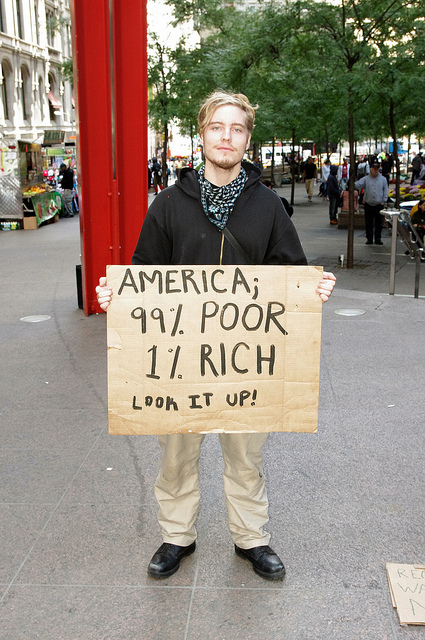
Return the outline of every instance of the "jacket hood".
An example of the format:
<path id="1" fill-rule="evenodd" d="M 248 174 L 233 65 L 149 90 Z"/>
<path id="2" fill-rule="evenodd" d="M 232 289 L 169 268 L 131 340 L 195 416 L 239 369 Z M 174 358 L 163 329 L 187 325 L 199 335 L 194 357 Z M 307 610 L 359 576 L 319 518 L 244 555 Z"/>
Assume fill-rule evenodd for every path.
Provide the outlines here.
<path id="1" fill-rule="evenodd" d="M 331 165 L 330 170 L 330 174 L 336 176 L 338 171 L 338 167 L 335 165 Z"/>
<path id="2" fill-rule="evenodd" d="M 200 188 L 197 176 L 197 171 L 189 167 L 185 167 L 180 170 L 178 179 L 175 185 L 188 195 L 200 200 Z M 242 165 L 247 174 L 247 180 L 243 189 L 244 192 L 260 181 L 262 174 L 261 170 L 250 162 L 246 161 L 242 161 Z"/>

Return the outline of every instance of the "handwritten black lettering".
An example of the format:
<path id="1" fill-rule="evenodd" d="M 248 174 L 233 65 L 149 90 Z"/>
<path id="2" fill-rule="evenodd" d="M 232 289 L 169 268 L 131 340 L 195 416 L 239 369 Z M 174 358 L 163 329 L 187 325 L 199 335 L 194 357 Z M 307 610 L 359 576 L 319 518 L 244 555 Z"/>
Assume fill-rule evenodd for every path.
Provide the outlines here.
<path id="1" fill-rule="evenodd" d="M 167 294 L 174 293 L 180 293 L 182 289 L 178 288 L 171 288 L 171 285 L 176 282 L 176 279 L 172 277 L 172 274 L 179 274 L 178 270 L 167 270 L 166 273 L 166 284 L 165 291 Z"/>
<path id="2" fill-rule="evenodd" d="M 202 409 L 203 407 L 202 405 L 197 403 L 197 400 L 201 397 L 198 395 L 190 395 L 188 396 L 191 401 L 190 409 Z"/>
<path id="3" fill-rule="evenodd" d="M 223 307 L 221 312 L 220 319 L 220 324 L 223 329 L 229 331 L 235 328 L 237 324 L 239 317 L 239 309 L 237 305 L 233 303 L 226 303 Z M 229 309 L 234 312 L 230 314 L 230 317 L 233 318 L 228 326 L 225 325 L 225 321 L 224 317 L 226 312 Z"/>
<path id="4" fill-rule="evenodd" d="M 215 377 L 218 377 L 218 372 L 209 356 L 211 355 L 212 351 L 212 347 L 207 344 L 201 344 L 200 361 L 200 370 L 201 376 L 205 376 L 206 371 L 205 366 L 207 364 L 209 365 L 212 372 Z"/>
<path id="5" fill-rule="evenodd" d="M 242 272 L 239 268 L 236 268 L 235 270 L 232 291 L 232 293 L 235 294 L 237 289 L 238 285 L 242 285 L 245 289 L 247 293 L 250 293 L 250 288 L 247 281 L 244 276 Z"/>
<path id="6" fill-rule="evenodd" d="M 133 289 L 136 294 L 138 293 L 138 290 L 135 282 L 130 268 L 127 268 L 125 272 L 124 277 L 120 286 L 118 290 L 118 295 L 121 295 L 122 291 L 123 291 L 124 287 L 129 287 Z M 129 280 L 129 282 L 126 281 Z"/>
<path id="7" fill-rule="evenodd" d="M 282 315 L 285 311 L 285 307 L 282 303 L 278 302 L 269 302 L 267 308 L 267 314 L 265 326 L 265 332 L 267 333 L 270 328 L 270 322 L 271 320 L 284 335 L 288 335 L 287 331 L 280 324 L 276 319 L 276 316 Z M 277 310 L 273 312 L 273 305 L 277 305 Z"/>
<path id="8" fill-rule="evenodd" d="M 248 373 L 249 370 L 247 368 L 243 369 L 238 368 L 236 364 L 236 354 L 240 347 L 243 346 L 248 350 L 250 350 L 250 346 L 243 342 L 238 342 L 240 343 L 236 344 L 232 351 L 231 362 L 232 367 L 237 373 L 244 374 Z"/>
<path id="9" fill-rule="evenodd" d="M 217 314 L 219 309 L 219 305 L 213 301 L 210 301 L 203 303 L 202 307 L 201 320 L 201 333 L 205 333 L 205 322 L 207 318 L 212 318 Z M 206 310 L 212 307 L 211 313 Z"/>
<path id="10" fill-rule="evenodd" d="M 178 404 L 173 397 L 167 396 L 165 398 L 161 396 L 154 398 L 151 396 L 144 396 L 144 407 L 150 407 L 154 406 L 159 409 L 165 408 L 166 411 L 170 411 L 172 408 L 174 411 L 178 411 Z M 137 400 L 136 396 L 133 396 L 132 408 L 137 411 L 143 410 L 143 406 L 137 404 Z"/>
<path id="11" fill-rule="evenodd" d="M 163 289 L 163 276 L 162 272 L 158 270 L 154 270 L 150 277 L 145 271 L 139 271 L 140 291 L 143 293 L 146 289 L 145 284 L 145 280 L 153 284 L 157 278 L 158 282 L 158 293 L 162 295 Z"/>
<path id="12" fill-rule="evenodd" d="M 182 270 L 182 282 L 183 290 L 186 294 L 188 291 L 188 282 L 190 282 L 194 290 L 197 294 L 201 294 L 200 290 L 197 285 L 195 280 L 193 278 L 194 274 L 194 270 L 190 269 L 186 270 Z M 202 277 L 204 284 L 204 289 L 206 284 L 206 272 L 202 270 Z"/>
<path id="13" fill-rule="evenodd" d="M 256 304 L 249 304 L 245 309 L 242 316 L 242 324 L 244 328 L 248 331 L 254 331 L 258 330 L 262 323 L 263 319 L 263 309 L 260 305 Z M 258 312 L 258 318 L 256 323 L 252 326 L 248 325 L 247 317 L 249 313 L 253 309 Z"/>
<path id="14" fill-rule="evenodd" d="M 216 285 L 215 281 L 217 274 L 224 274 L 224 271 L 220 269 L 217 269 L 212 272 L 211 277 L 211 286 L 214 291 L 218 293 L 226 293 L 227 289 L 226 288 L 222 289 L 219 289 Z"/>
<path id="15" fill-rule="evenodd" d="M 276 352 L 275 345 L 270 345 L 270 356 L 266 357 L 262 356 L 262 350 L 261 345 L 257 345 L 257 373 L 260 375 L 262 372 L 262 362 L 269 362 L 269 375 L 272 376 L 274 371 L 275 360 Z"/>

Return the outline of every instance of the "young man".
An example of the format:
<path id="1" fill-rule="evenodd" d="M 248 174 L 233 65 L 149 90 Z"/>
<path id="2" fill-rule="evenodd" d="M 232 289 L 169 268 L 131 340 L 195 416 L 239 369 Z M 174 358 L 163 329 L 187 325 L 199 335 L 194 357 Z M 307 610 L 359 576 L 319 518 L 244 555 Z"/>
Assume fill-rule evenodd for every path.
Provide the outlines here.
<path id="1" fill-rule="evenodd" d="M 225 238 L 222 232 L 226 225 L 255 264 L 307 264 L 295 229 L 278 196 L 260 182 L 261 171 L 250 163 L 241 162 L 249 146 L 254 123 L 255 110 L 244 95 L 215 92 L 202 105 L 198 116 L 199 130 L 205 157 L 205 164 L 198 172 L 189 168 L 182 169 L 177 183 L 160 193 L 148 210 L 133 257 L 133 264 L 233 265 L 246 263 Z M 236 554 L 250 561 L 256 573 L 269 580 L 283 579 L 285 569 L 278 555 L 268 546 L 270 537 L 264 528 L 268 520 L 268 504 L 264 478 L 262 450 L 269 434 L 259 433 L 219 434 L 225 466 L 224 484 L 230 531 L 235 545 Z M 199 503 L 198 467 L 202 442 L 205 436 L 201 434 L 174 434 L 159 436 L 162 453 L 161 466 L 155 487 L 155 495 L 159 505 L 159 521 L 162 531 L 163 543 L 149 562 L 148 573 L 152 578 L 167 578 L 178 570 L 182 558 L 194 552 L 196 544 L 195 522 Z M 325 273 L 316 291 L 324 302 L 328 299 L 334 286 L 335 276 Z M 97 292 L 100 306 L 106 310 L 113 294 L 102 277 Z"/>
<path id="2" fill-rule="evenodd" d="M 364 196 L 363 198 L 364 204 L 366 235 L 367 239 L 366 244 L 369 245 L 373 244 L 373 239 L 375 236 L 375 245 L 384 245 L 381 239 L 382 229 L 382 217 L 381 212 L 388 200 L 388 185 L 387 180 L 379 173 L 380 163 L 376 160 L 371 162 L 370 170 L 370 174 L 355 182 L 355 189 L 360 192 L 364 188 Z"/>
<path id="3" fill-rule="evenodd" d="M 308 197 L 308 201 L 311 202 L 312 200 L 314 183 L 317 178 L 317 168 L 311 155 L 308 159 L 303 171 L 303 182 L 304 182 Z"/>

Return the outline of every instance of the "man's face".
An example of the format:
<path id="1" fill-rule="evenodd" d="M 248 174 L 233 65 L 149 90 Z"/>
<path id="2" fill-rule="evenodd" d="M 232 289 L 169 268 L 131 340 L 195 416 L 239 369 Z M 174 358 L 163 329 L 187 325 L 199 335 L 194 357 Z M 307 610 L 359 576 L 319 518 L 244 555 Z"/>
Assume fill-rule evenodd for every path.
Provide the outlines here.
<path id="1" fill-rule="evenodd" d="M 241 108 L 231 105 L 224 105 L 217 108 L 213 114 L 211 120 L 200 137 L 203 145 L 206 161 L 221 169 L 230 170 L 241 162 L 246 151 L 249 147 L 251 137 L 246 126 L 246 114 Z"/>
<path id="2" fill-rule="evenodd" d="M 379 167 L 373 166 L 370 169 L 371 176 L 375 178 L 378 176 L 379 172 Z"/>

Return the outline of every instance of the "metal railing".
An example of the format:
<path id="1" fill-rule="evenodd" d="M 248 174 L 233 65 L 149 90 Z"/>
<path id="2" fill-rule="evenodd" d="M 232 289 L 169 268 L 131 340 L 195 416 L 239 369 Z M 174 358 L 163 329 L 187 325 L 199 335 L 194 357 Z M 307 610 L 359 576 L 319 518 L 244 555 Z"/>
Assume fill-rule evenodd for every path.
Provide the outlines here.
<path id="1" fill-rule="evenodd" d="M 420 272 L 420 267 L 424 249 L 424 245 L 411 221 L 410 212 L 402 210 L 391 209 L 390 207 L 380 212 L 385 215 L 385 219 L 390 223 L 392 230 L 391 259 L 390 272 L 390 286 L 389 295 L 395 295 L 395 278 L 397 245 L 397 238 L 403 241 L 411 257 L 416 260 L 414 295 L 415 299 L 419 297 Z"/>

